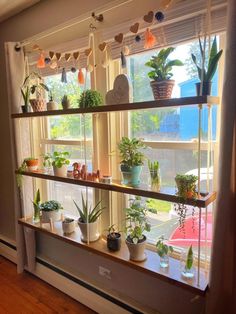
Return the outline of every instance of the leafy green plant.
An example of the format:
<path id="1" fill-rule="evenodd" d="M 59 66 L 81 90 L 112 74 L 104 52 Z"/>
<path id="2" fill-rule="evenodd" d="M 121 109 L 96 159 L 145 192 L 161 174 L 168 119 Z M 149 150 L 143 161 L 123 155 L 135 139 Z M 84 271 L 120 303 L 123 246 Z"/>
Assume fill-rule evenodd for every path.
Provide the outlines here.
<path id="1" fill-rule="evenodd" d="M 69 165 L 70 163 L 69 158 L 68 160 L 69 152 L 59 152 L 55 151 L 51 154 L 50 153 L 43 155 L 43 163 L 44 167 L 50 167 L 51 165 L 57 167 L 55 168 L 60 168 L 64 165 Z"/>
<path id="2" fill-rule="evenodd" d="M 40 194 L 40 190 L 38 189 L 36 193 L 33 201 L 32 201 L 34 209 L 34 221 L 37 222 L 40 220 L 40 205 L 41 199 Z"/>
<path id="3" fill-rule="evenodd" d="M 176 183 L 178 188 L 177 195 L 185 200 L 187 198 L 192 198 L 196 196 L 196 182 L 198 179 L 198 177 L 194 175 L 185 175 L 177 174 L 175 178 Z"/>
<path id="4" fill-rule="evenodd" d="M 191 269 L 193 265 L 193 254 L 192 245 L 191 245 L 188 250 L 187 257 L 186 261 L 185 268 L 186 271 L 191 270 Z"/>
<path id="5" fill-rule="evenodd" d="M 79 213 L 80 217 L 79 219 L 81 223 L 92 223 L 96 221 L 98 219 L 102 212 L 105 207 L 100 208 L 100 205 L 102 201 L 99 201 L 92 209 L 92 205 L 91 204 L 89 208 L 88 202 L 87 198 L 85 203 L 83 195 L 81 192 L 82 198 L 82 207 L 81 209 L 75 201 L 73 201 Z"/>
<path id="6" fill-rule="evenodd" d="M 168 245 L 164 243 L 164 236 L 161 236 L 158 240 L 156 244 L 156 246 L 157 252 L 160 257 L 162 257 L 166 255 L 168 255 L 168 254 L 173 252 L 173 248 L 172 246 L 168 246 Z"/>
<path id="7" fill-rule="evenodd" d="M 40 209 L 43 211 L 48 211 L 46 212 L 53 211 L 57 211 L 64 208 L 62 206 L 60 202 L 53 200 L 49 200 L 51 201 L 47 201 L 41 204 L 40 205 Z"/>
<path id="8" fill-rule="evenodd" d="M 78 102 L 79 102 L 79 107 L 81 108 L 96 107 L 102 104 L 103 102 L 103 98 L 101 94 L 97 91 L 93 90 L 85 90 L 81 95 Z"/>
<path id="9" fill-rule="evenodd" d="M 21 92 L 24 102 L 24 106 L 28 106 L 29 105 L 30 93 L 30 87 L 28 86 L 24 87 L 21 88 Z"/>
<path id="10" fill-rule="evenodd" d="M 127 137 L 122 137 L 122 139 L 118 145 L 118 146 L 120 153 L 121 160 L 121 164 L 128 167 L 143 165 L 144 159 L 145 159 L 145 155 L 141 152 L 139 150 L 146 147 L 142 142 L 140 139 L 134 138 L 130 139 Z"/>
<path id="11" fill-rule="evenodd" d="M 107 236 L 111 238 L 116 238 L 116 235 L 121 233 L 119 232 L 121 231 L 116 231 L 115 224 L 111 224 L 113 225 L 109 226 L 107 230 L 108 234 Z"/>
<path id="12" fill-rule="evenodd" d="M 212 81 L 212 79 L 216 71 L 219 60 L 223 52 L 223 50 L 218 51 L 217 47 L 217 43 L 216 36 L 215 36 L 211 46 L 209 50 L 210 50 L 208 62 L 206 66 L 201 65 L 206 58 L 202 43 L 200 37 L 199 40 L 199 48 L 201 53 L 201 57 L 202 59 L 199 66 L 196 56 L 192 53 L 191 56 L 193 61 L 196 66 L 198 72 L 199 80 L 204 82 L 208 82 Z"/>
<path id="13" fill-rule="evenodd" d="M 160 179 L 159 166 L 159 162 L 157 161 L 151 162 L 149 159 L 148 162 L 148 166 L 151 179 L 151 187 L 157 191 L 161 190 L 160 189 Z"/>
<path id="14" fill-rule="evenodd" d="M 150 225 L 147 221 L 147 211 L 146 206 L 143 206 L 139 197 L 137 197 L 133 200 L 131 200 L 131 204 L 129 208 L 125 208 L 126 214 L 126 220 L 127 224 L 126 228 L 126 232 L 128 235 L 126 239 L 132 243 L 136 244 L 143 241 L 145 238 L 144 234 L 143 236 L 144 231 L 150 232 L 148 231 L 152 230 Z"/>
<path id="15" fill-rule="evenodd" d="M 159 51 L 159 52 L 156 56 L 152 56 L 150 60 L 144 64 L 147 66 L 153 68 L 153 70 L 148 73 L 149 78 L 152 80 L 156 81 L 160 81 L 169 80 L 173 75 L 172 70 L 173 66 L 182 66 L 183 64 L 180 60 L 176 59 L 175 60 L 171 60 L 167 57 L 176 49 L 173 47 L 168 47 L 170 48 L 165 48 Z"/>

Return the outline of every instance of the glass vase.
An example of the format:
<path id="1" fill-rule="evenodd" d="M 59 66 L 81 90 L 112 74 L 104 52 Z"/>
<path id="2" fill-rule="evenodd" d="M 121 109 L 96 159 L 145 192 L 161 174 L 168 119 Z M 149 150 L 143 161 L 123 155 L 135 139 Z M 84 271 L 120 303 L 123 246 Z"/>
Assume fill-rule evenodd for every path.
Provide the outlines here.
<path id="1" fill-rule="evenodd" d="M 160 191 L 161 182 L 160 173 L 159 169 L 157 170 L 151 170 L 149 171 L 150 175 L 150 186 L 153 191 L 158 192 Z"/>
<path id="2" fill-rule="evenodd" d="M 34 223 L 39 223 L 40 221 L 40 207 L 39 206 L 34 204 L 34 212 L 33 219 Z"/>
<path id="3" fill-rule="evenodd" d="M 192 279 L 194 277 L 195 273 L 194 260 L 192 266 L 190 267 L 187 266 L 187 252 L 182 252 L 180 262 L 180 269 L 182 277 L 186 279 Z"/>
<path id="4" fill-rule="evenodd" d="M 169 267 L 169 256 L 166 254 L 162 255 L 164 256 L 160 256 L 160 266 L 161 268 L 165 268 Z"/>

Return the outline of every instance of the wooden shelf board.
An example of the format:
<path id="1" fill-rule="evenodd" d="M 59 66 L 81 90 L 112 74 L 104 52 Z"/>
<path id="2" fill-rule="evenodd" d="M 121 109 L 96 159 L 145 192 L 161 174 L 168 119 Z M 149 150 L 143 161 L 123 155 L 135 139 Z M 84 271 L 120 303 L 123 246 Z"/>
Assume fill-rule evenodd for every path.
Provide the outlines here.
<path id="1" fill-rule="evenodd" d="M 83 109 L 79 108 L 75 108 L 64 110 L 45 111 L 39 112 L 19 113 L 15 113 L 10 116 L 13 118 L 24 118 L 31 117 L 50 116 L 61 115 L 76 114 L 95 113 L 99 113 L 121 111 L 134 110 L 147 109 L 164 108 L 169 107 L 186 106 L 200 104 L 219 104 L 219 98 L 211 96 L 192 96 L 194 97 L 189 97 L 175 98 L 159 100 L 140 102 L 124 104 L 110 105 L 106 105 L 95 107 Z"/>
<path id="2" fill-rule="evenodd" d="M 136 195 L 175 203 L 182 202 L 177 195 L 176 197 L 173 187 L 173 194 L 166 193 L 164 189 L 160 192 L 156 192 L 151 190 L 147 185 L 142 184 L 138 187 L 131 187 L 121 184 L 120 181 L 115 181 L 113 180 L 112 184 L 106 184 L 104 183 L 85 180 L 80 180 L 72 178 L 55 176 L 51 174 L 48 174 L 37 171 L 38 172 L 31 172 L 25 171 L 21 173 L 26 176 L 61 182 L 83 186 L 85 186 L 99 189 L 128 194 L 132 195 Z M 207 207 L 211 203 L 216 199 L 216 193 L 212 192 L 205 196 L 198 199 L 188 199 L 185 201 L 186 205 L 190 205 L 203 208 Z"/>
<path id="3" fill-rule="evenodd" d="M 41 232 L 65 242 L 93 253 L 110 259 L 116 262 L 120 263 L 138 271 L 140 271 L 164 281 L 179 286 L 199 295 L 204 295 L 207 288 L 207 272 L 201 271 L 200 275 L 200 282 L 199 286 L 197 285 L 196 278 L 187 281 L 182 278 L 180 271 L 180 261 L 171 257 L 169 269 L 162 270 L 159 264 L 159 257 L 154 251 L 146 250 L 147 259 L 143 262 L 138 262 L 130 261 L 128 249 L 125 243 L 122 243 L 121 250 L 117 252 L 110 252 L 107 248 L 105 239 L 100 238 L 98 241 L 88 244 L 81 241 L 79 227 L 77 226 L 75 231 L 70 235 L 64 235 L 61 226 L 61 222 L 55 222 L 53 231 L 50 230 L 49 224 L 42 224 L 42 226 L 38 223 L 33 223 L 32 219 L 25 219 L 23 218 L 18 220 L 19 224 L 32 229 L 38 232 Z"/>

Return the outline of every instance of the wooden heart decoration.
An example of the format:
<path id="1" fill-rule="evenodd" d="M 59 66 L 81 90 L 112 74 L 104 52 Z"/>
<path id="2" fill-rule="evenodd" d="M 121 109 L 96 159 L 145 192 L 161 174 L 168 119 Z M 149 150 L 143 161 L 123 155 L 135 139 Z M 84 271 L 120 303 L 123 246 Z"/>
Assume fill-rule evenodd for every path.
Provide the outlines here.
<path id="1" fill-rule="evenodd" d="M 56 53 L 56 57 L 59 62 L 62 56 L 61 53 Z"/>
<path id="2" fill-rule="evenodd" d="M 84 52 L 87 57 L 89 57 L 92 53 L 92 48 L 89 48 L 84 51 Z"/>
<path id="3" fill-rule="evenodd" d="M 105 51 L 107 47 L 107 43 L 105 42 L 102 43 L 98 45 L 100 46 L 98 46 L 100 50 L 100 51 L 104 52 Z"/>
<path id="4" fill-rule="evenodd" d="M 138 22 L 134 24 L 130 27 L 130 30 L 131 32 L 136 34 L 138 32 L 139 28 L 139 23 Z"/>
<path id="5" fill-rule="evenodd" d="M 50 51 L 49 52 L 49 56 L 52 60 L 55 54 L 54 52 Z"/>
<path id="6" fill-rule="evenodd" d="M 107 92 L 106 95 L 106 104 L 108 105 L 112 105 L 125 103 L 129 103 L 133 101 L 132 96 L 133 94 L 132 89 L 132 85 L 127 75 L 123 74 L 121 74 L 116 77 L 114 82 L 113 89 Z"/>
<path id="7" fill-rule="evenodd" d="M 75 52 L 74 51 L 73 56 L 76 61 L 79 59 L 80 53 L 81 52 Z"/>
<path id="8" fill-rule="evenodd" d="M 123 33 L 120 33 L 114 37 L 115 41 L 121 44 L 123 40 L 123 36 L 124 38 Z"/>
<path id="9" fill-rule="evenodd" d="M 71 54 L 70 53 L 66 53 L 65 56 L 65 60 L 68 61 L 70 60 L 71 56 Z"/>
<path id="10" fill-rule="evenodd" d="M 153 11 L 149 11 L 147 15 L 144 15 L 143 20 L 144 18 L 144 21 L 148 23 L 152 23 L 153 21 L 154 16 L 154 12 Z"/>

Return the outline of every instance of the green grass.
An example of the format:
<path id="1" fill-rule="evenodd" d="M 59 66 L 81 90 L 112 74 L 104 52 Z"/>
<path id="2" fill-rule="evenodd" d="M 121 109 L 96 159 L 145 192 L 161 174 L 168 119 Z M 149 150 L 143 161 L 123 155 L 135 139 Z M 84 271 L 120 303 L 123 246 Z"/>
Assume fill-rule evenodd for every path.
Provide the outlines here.
<path id="1" fill-rule="evenodd" d="M 165 201 L 153 199 L 149 199 L 147 200 L 148 210 L 153 213 L 162 212 L 166 212 L 168 213 L 171 209 L 171 203 Z"/>

